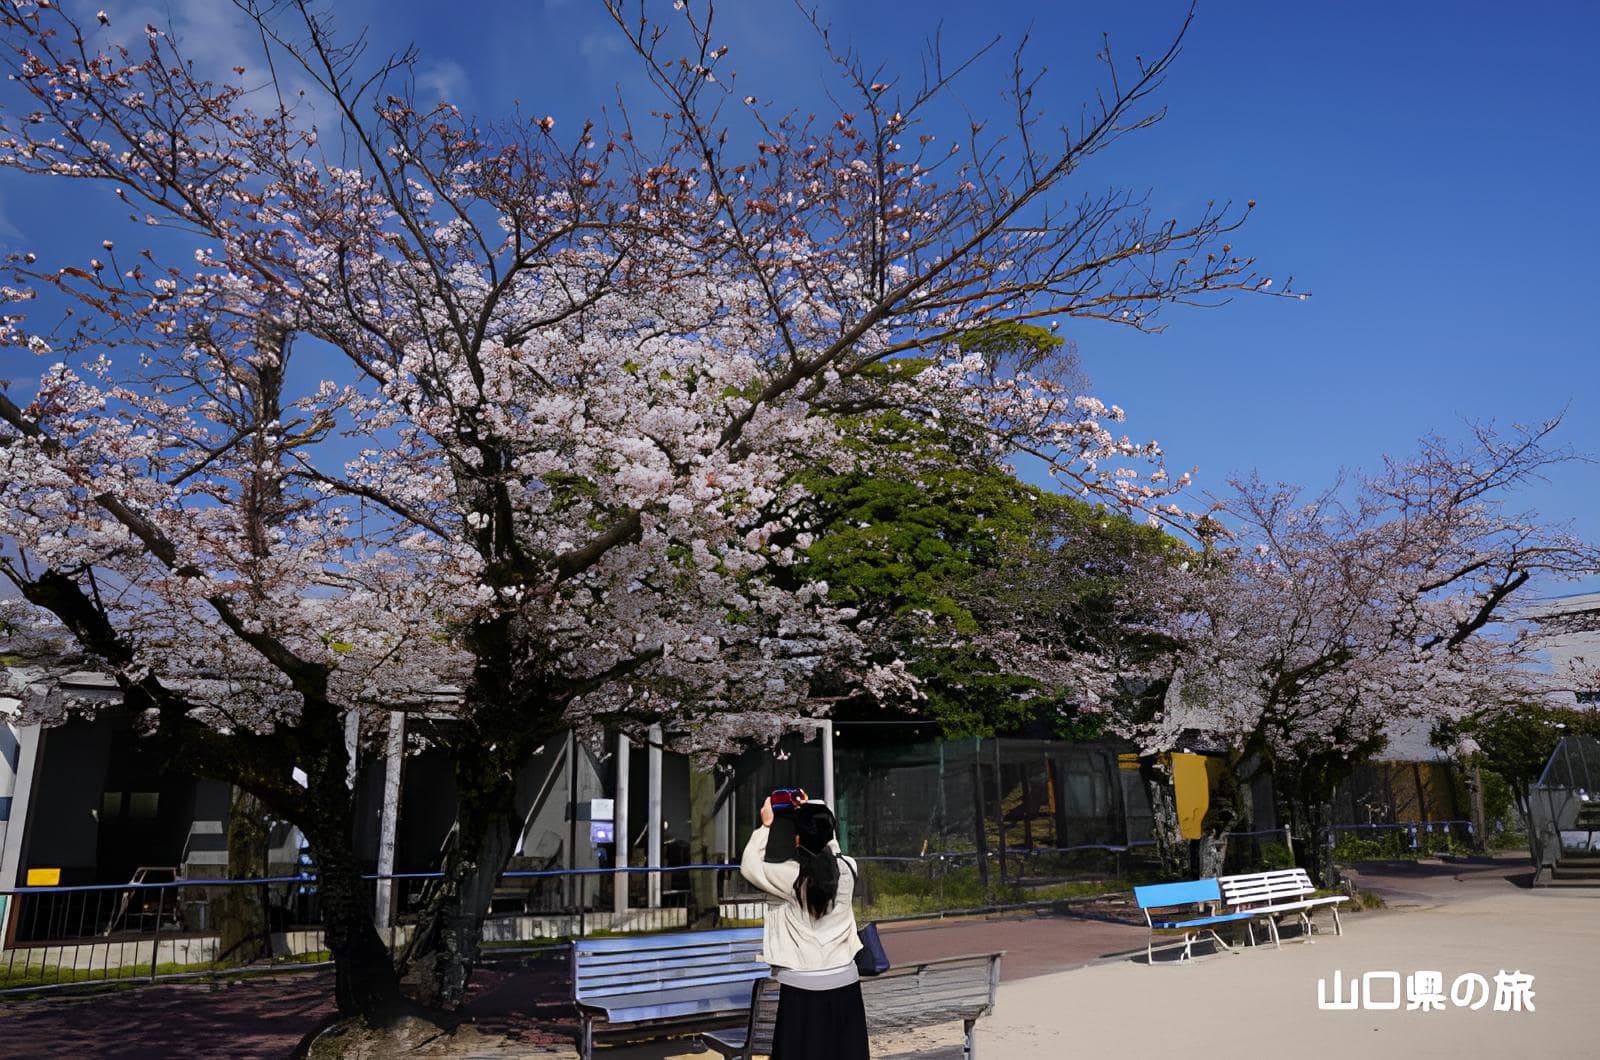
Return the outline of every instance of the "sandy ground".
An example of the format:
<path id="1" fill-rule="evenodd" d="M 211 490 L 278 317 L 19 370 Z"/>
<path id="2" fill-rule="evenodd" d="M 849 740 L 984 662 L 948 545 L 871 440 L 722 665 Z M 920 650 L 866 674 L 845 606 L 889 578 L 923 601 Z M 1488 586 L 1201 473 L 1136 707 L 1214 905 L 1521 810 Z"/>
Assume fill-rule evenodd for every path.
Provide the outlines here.
<path id="1" fill-rule="evenodd" d="M 1374 1059 L 1392 1057 L 1600 1057 L 1600 1006 L 1596 1006 L 1595 973 L 1600 963 L 1600 891 L 1507 889 L 1371 916 L 1347 917 L 1344 936 L 1323 935 L 1237 953 L 1220 953 L 1185 964 L 1120 961 L 1003 984 L 993 1016 L 979 1023 L 977 1055 L 998 1058 L 1130 1055 L 1157 1050 L 1191 1056 L 1283 1055 Z M 1457 975 L 1476 971 L 1489 981 L 1490 1001 L 1477 1011 L 1448 1004 L 1445 1011 L 1323 1011 L 1318 1006 L 1318 980 L 1381 971 L 1397 971 L 1402 977 L 1419 970 L 1441 971 L 1447 995 Z M 874 1042 L 874 1055 L 886 1059 L 955 1060 L 961 1056 L 958 1026 L 931 1033 Z M 1533 975 L 1533 1012 L 1493 1011 L 1495 973 L 1517 970 Z"/>

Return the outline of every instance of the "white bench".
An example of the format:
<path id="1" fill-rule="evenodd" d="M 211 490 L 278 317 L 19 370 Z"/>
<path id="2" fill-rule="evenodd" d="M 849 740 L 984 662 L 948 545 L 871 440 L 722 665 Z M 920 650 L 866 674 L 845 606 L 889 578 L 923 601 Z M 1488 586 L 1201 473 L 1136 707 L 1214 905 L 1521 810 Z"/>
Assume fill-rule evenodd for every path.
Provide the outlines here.
<path id="1" fill-rule="evenodd" d="M 586 1060 L 593 1056 L 596 1033 L 620 1032 L 627 1036 L 654 1035 L 731 1024 L 744 1018 L 749 1010 L 752 984 L 769 976 L 771 968 L 761 960 L 762 928 L 748 928 L 629 937 L 576 939 L 571 948 L 573 1000 L 580 1020 L 579 1053 Z"/>
<path id="2" fill-rule="evenodd" d="M 975 1056 L 975 1024 L 979 1018 L 993 1011 L 1003 951 L 989 954 L 943 958 L 897 965 L 879 976 L 860 980 L 869 1031 L 872 1035 L 962 1021 L 964 1036 L 964 1057 L 969 1060 Z M 746 1027 L 700 1035 L 702 1043 L 724 1057 L 741 1060 L 770 1054 L 776 1018 L 779 989 L 776 980 L 768 979 L 756 984 L 751 993 L 750 1017 Z"/>
<path id="3" fill-rule="evenodd" d="M 1305 868 L 1296 868 L 1219 877 L 1218 881 L 1225 905 L 1230 912 L 1254 916 L 1267 921 L 1275 946 L 1281 947 L 1277 920 L 1285 914 L 1295 914 L 1302 924 L 1305 935 L 1311 934 L 1313 927 L 1311 915 L 1317 908 L 1328 907 L 1332 913 L 1336 934 L 1342 936 L 1342 924 L 1339 917 L 1339 904 L 1348 900 L 1348 896 L 1341 895 L 1316 897 L 1314 887 Z"/>

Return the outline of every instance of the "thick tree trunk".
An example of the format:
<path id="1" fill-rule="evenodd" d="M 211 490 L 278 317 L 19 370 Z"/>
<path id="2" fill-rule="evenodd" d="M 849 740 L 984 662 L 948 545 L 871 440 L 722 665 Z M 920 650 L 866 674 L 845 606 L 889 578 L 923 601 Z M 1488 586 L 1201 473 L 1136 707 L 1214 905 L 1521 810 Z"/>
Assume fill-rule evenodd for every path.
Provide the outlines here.
<path id="1" fill-rule="evenodd" d="M 1227 849 L 1227 839 L 1225 835 L 1217 833 L 1207 833 L 1197 840 L 1192 841 L 1194 871 L 1197 879 L 1213 878 L 1224 874 Z"/>
<path id="2" fill-rule="evenodd" d="M 302 764 L 308 779 L 299 826 L 309 844 L 315 865 L 325 942 L 335 961 L 335 1000 L 341 1015 L 363 1017 L 371 1024 L 386 1024 L 398 1014 L 402 1005 L 395 965 L 374 924 L 374 890 L 362 877 L 362 867 L 353 847 L 353 800 L 349 784 L 350 762 L 345 750 L 343 727 L 333 712 L 323 710 L 311 721 L 320 752 Z"/>
<path id="3" fill-rule="evenodd" d="M 216 923 L 219 935 L 217 963 L 226 965 L 247 964 L 270 953 L 265 886 L 237 886 L 218 888 Z M 232 796 L 227 836 L 227 875 L 229 879 L 257 879 L 267 876 L 267 848 L 269 840 L 269 824 L 265 810 L 257 797 L 235 785 Z"/>
<path id="4" fill-rule="evenodd" d="M 537 791 L 538 765 L 531 752 L 520 755 L 520 767 L 513 776 L 483 761 L 472 767 L 457 763 L 457 826 L 445 855 L 442 880 L 426 894 L 413 938 L 400 960 L 408 993 L 416 1000 L 433 1008 L 456 1009 L 464 1002 L 469 981 L 480 954 L 483 926 L 499 879 L 513 854 Z"/>
<path id="5" fill-rule="evenodd" d="M 1296 864 L 1306 868 L 1313 881 L 1322 887 L 1331 888 L 1338 886 L 1339 878 L 1330 829 L 1330 805 L 1319 800 L 1289 797 L 1284 800 L 1294 837 Z"/>
<path id="6" fill-rule="evenodd" d="M 326 944 L 335 961 L 335 1000 L 341 1015 L 364 1017 L 373 1023 L 383 1023 L 397 1014 L 401 1006 L 398 979 L 390 956 L 374 925 L 372 895 L 342 829 L 329 830 L 315 825 L 305 831 L 316 866 L 319 898 Z"/>
<path id="7" fill-rule="evenodd" d="M 1188 842 L 1182 835 L 1177 815 L 1176 801 L 1169 768 L 1163 766 L 1152 756 L 1141 758 L 1140 773 L 1147 792 L 1152 816 L 1152 833 L 1161 875 L 1172 878 L 1183 876 L 1189 869 L 1190 860 Z"/>
<path id="8" fill-rule="evenodd" d="M 1230 833 L 1250 815 L 1246 792 L 1240 777 L 1240 760 L 1238 755 L 1230 755 L 1224 762 L 1222 775 L 1209 792 L 1207 811 L 1202 822 L 1202 836 L 1193 843 L 1196 878 L 1204 879 L 1224 874 Z"/>
<path id="9" fill-rule="evenodd" d="M 501 813 L 481 826 L 482 837 L 469 854 L 458 853 L 461 847 L 452 847 L 443 869 L 443 877 L 431 900 L 426 904 L 411 946 L 404 957 L 405 981 L 412 998 L 426 1005 L 449 1010 L 457 1008 L 465 1001 L 467 987 L 480 954 L 483 926 L 498 880 L 514 850 L 520 819 Z"/>

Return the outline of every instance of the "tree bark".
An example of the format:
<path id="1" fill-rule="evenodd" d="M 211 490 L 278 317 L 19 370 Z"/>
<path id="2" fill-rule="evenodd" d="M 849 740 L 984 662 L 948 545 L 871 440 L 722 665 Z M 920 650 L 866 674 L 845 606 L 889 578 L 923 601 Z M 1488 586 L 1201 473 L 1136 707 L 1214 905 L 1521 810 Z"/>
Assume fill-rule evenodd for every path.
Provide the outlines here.
<path id="1" fill-rule="evenodd" d="M 407 992 L 421 1004 L 448 1010 L 458 1008 L 465 1000 L 467 987 L 481 951 L 483 926 L 499 879 L 514 852 L 525 821 L 537 792 L 538 764 L 530 747 L 514 773 L 490 761 L 457 760 L 457 825 L 445 853 L 441 880 L 427 891 L 412 940 L 400 958 Z"/>
<path id="2" fill-rule="evenodd" d="M 1176 802 L 1169 768 L 1162 766 L 1154 755 L 1140 759 L 1140 773 L 1148 795 L 1152 817 L 1152 833 L 1161 874 L 1174 879 L 1185 874 L 1189 864 L 1188 842 L 1183 838 L 1177 817 Z"/>
<path id="3" fill-rule="evenodd" d="M 335 1000 L 341 1015 L 360 1016 L 375 1024 L 385 1024 L 401 1012 L 402 1001 L 394 963 L 374 924 L 374 897 L 353 847 L 353 799 L 348 783 L 348 759 L 344 749 L 343 728 L 332 711 L 323 710 L 312 720 L 323 751 L 302 766 L 308 778 L 302 821 L 297 822 L 310 846 L 315 865 L 325 941 L 335 961 Z"/>
<path id="4" fill-rule="evenodd" d="M 270 954 L 265 886 L 235 886 L 218 888 L 217 925 L 219 936 L 217 963 L 225 965 L 245 964 Z M 268 875 L 267 854 L 269 827 L 266 811 L 257 797 L 235 784 L 232 791 L 227 837 L 227 875 L 229 879 L 259 879 Z"/>
<path id="5" fill-rule="evenodd" d="M 308 836 L 317 863 L 319 895 L 326 943 L 335 960 L 335 998 L 339 1011 L 346 1016 L 362 1016 L 373 1022 L 384 1022 L 398 1013 L 401 1003 L 398 981 L 391 958 L 372 922 L 372 904 L 358 864 L 340 844 L 324 844 L 319 848 L 316 839 Z"/>
<path id="6" fill-rule="evenodd" d="M 1239 754 L 1230 754 L 1225 761 L 1221 777 L 1208 793 L 1208 807 L 1202 823 L 1202 836 L 1194 842 L 1194 861 L 1198 879 L 1211 878 L 1224 874 L 1228 843 L 1228 836 L 1240 822 L 1249 818 L 1246 790 L 1240 776 L 1241 761 Z"/>

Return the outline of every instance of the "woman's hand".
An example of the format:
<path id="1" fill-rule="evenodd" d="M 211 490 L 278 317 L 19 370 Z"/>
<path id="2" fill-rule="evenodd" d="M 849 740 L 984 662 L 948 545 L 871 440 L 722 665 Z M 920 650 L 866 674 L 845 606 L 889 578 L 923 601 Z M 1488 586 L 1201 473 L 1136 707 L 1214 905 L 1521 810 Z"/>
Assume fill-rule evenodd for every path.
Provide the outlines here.
<path id="1" fill-rule="evenodd" d="M 770 796 L 764 802 L 760 809 L 760 819 L 762 827 L 771 827 L 775 818 Z"/>

